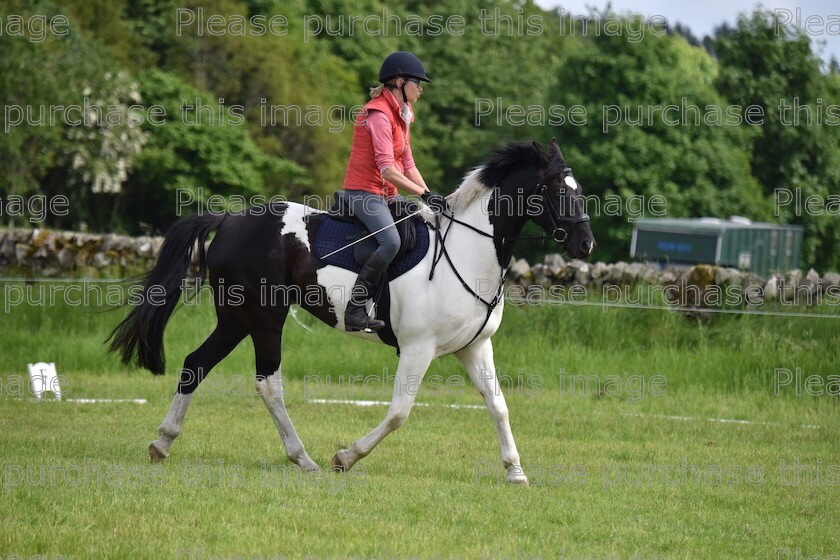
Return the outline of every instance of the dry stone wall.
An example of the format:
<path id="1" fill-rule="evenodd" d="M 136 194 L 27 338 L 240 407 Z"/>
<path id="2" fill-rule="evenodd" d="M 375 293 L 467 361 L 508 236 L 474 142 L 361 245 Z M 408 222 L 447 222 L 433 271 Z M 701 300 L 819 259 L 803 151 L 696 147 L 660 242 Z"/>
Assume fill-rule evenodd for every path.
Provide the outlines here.
<path id="1" fill-rule="evenodd" d="M 517 286 L 523 289 L 582 286 L 589 293 L 602 293 L 612 287 L 631 288 L 640 285 L 676 286 L 674 290 L 665 290 L 665 296 L 680 299 L 688 285 L 698 287 L 688 300 L 682 299 L 680 303 L 703 306 L 703 294 L 715 287 L 720 290 L 740 288 L 741 292 L 757 295 L 764 301 L 783 300 L 794 295 L 802 299 L 808 296 L 840 295 L 840 274 L 829 272 L 821 275 L 812 269 L 805 272 L 794 270 L 765 278 L 731 268 L 703 265 L 688 267 L 661 267 L 656 264 L 636 262 L 594 263 L 578 260 L 567 260 L 558 254 L 548 254 L 542 263 L 530 264 L 523 259 L 511 261 L 507 276 L 507 286 Z M 0 229 L 0 277 L 48 277 L 123 278 L 144 272 L 152 267 L 163 243 L 161 236 L 130 236 L 35 229 L 7 229 Z"/>

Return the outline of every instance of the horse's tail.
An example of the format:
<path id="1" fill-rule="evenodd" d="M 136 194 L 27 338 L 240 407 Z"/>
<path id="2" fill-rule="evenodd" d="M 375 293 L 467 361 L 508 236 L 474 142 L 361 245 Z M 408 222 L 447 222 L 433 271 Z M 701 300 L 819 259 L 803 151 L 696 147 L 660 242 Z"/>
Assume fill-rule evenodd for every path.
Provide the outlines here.
<path id="1" fill-rule="evenodd" d="M 167 232 L 156 263 L 152 270 L 145 275 L 142 301 L 132 309 L 128 315 L 111 333 L 106 341 L 110 341 L 108 352 L 119 352 L 123 363 L 128 364 L 136 359 L 137 364 L 157 375 L 164 374 L 165 360 L 163 342 L 164 329 L 180 298 L 183 280 L 187 277 L 196 243 L 198 247 L 199 278 L 203 278 L 206 268 L 205 242 L 210 233 L 219 227 L 225 215 L 194 215 L 176 222 Z"/>

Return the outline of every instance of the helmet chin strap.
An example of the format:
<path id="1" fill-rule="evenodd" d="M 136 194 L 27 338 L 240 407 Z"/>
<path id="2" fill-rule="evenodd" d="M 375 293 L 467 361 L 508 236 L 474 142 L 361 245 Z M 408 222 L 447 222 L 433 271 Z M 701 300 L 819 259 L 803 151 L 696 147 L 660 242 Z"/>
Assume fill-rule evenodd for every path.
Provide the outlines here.
<path id="1" fill-rule="evenodd" d="M 402 103 L 407 103 L 407 98 L 405 90 L 405 85 L 407 81 L 403 78 L 399 78 L 402 80 L 402 84 L 398 87 L 402 96 Z M 389 89 L 397 89 L 398 86 L 391 84 L 385 84 L 385 87 Z"/>

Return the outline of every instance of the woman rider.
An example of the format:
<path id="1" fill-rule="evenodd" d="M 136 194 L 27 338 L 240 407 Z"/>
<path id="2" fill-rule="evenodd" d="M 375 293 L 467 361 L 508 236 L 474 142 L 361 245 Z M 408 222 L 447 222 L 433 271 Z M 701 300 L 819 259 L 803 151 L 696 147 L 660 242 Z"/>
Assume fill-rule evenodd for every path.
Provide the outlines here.
<path id="1" fill-rule="evenodd" d="M 421 82 L 432 82 L 427 76 L 422 62 L 411 52 L 397 51 L 385 58 L 379 73 L 380 85 L 370 90 L 371 99 L 356 119 L 351 150 L 344 185 L 346 199 L 352 212 L 375 236 L 379 246 L 364 263 L 350 295 L 345 315 L 345 330 L 370 332 L 383 328 L 386 324 L 381 320 L 369 317 L 365 304 L 379 284 L 383 274 L 395 256 L 400 246 L 400 239 L 387 203 L 398 195 L 398 189 L 420 196 L 434 211 L 440 212 L 447 208 L 445 199 L 429 190 L 414 162 L 410 145 L 410 124 L 414 119 L 412 104 L 418 100 L 423 89 Z"/>

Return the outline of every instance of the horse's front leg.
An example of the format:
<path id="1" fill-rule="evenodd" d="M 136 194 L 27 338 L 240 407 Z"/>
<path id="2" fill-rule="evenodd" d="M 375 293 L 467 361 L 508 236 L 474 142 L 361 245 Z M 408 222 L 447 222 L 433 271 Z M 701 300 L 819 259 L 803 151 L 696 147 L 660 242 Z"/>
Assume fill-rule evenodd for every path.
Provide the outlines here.
<path id="1" fill-rule="evenodd" d="M 413 405 L 418 389 L 433 357 L 433 348 L 422 351 L 410 353 L 403 351 L 397 368 L 395 377 L 392 400 L 384 420 L 372 431 L 352 444 L 348 449 L 339 450 L 332 460 L 332 470 L 347 471 L 360 459 L 368 455 L 386 436 L 400 427 L 407 418 Z"/>
<path id="2" fill-rule="evenodd" d="M 528 479 L 521 466 L 518 452 L 512 434 L 509 421 L 509 414 L 504 395 L 498 382 L 493 357 L 492 343 L 489 338 L 484 340 L 479 340 L 456 354 L 466 368 L 472 381 L 482 396 L 493 420 L 498 434 L 501 450 L 501 456 L 503 464 L 507 471 L 506 481 L 511 484 L 528 485 Z"/>

